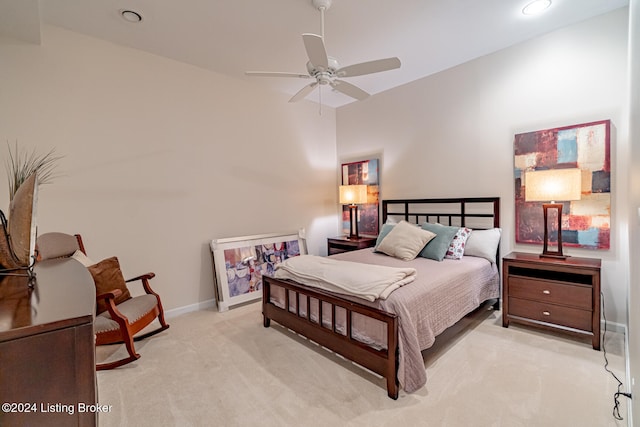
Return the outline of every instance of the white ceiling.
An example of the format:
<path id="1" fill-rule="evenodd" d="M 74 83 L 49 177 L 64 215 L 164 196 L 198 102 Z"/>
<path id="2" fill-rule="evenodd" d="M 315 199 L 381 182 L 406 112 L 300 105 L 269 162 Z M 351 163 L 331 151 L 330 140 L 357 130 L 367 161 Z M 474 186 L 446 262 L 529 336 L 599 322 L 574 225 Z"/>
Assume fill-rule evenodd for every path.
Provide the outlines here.
<path id="1" fill-rule="evenodd" d="M 291 78 L 247 77 L 244 71 L 278 71 L 306 73 L 306 54 L 301 36 L 305 32 L 320 34 L 320 12 L 312 6 L 311 0 L 0 0 L 0 32 L 32 42 L 39 40 L 41 22 L 167 57 L 293 95 L 311 80 Z M 338 59 L 341 66 L 382 58 L 397 56 L 403 62 L 400 69 L 364 76 L 344 79 L 373 94 L 398 86 L 556 29 L 627 5 L 629 0 L 554 0 L 550 9 L 541 16 L 531 17 L 522 14 L 521 9 L 531 0 L 335 0 L 325 15 L 325 42 L 328 54 Z M 355 101 L 324 86 L 322 93 L 322 104 L 337 107 Z M 144 17 L 141 23 L 133 24 L 123 20 L 118 12 L 123 9 L 135 10 Z M 317 89 L 307 99 L 318 100 Z"/>

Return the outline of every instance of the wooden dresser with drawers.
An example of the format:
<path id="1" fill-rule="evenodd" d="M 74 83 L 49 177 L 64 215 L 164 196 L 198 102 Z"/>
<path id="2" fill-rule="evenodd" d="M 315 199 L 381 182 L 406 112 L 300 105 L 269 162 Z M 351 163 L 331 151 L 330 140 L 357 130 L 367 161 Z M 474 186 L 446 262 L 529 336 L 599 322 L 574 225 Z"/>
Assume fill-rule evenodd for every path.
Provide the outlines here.
<path id="1" fill-rule="evenodd" d="M 537 254 L 513 252 L 503 258 L 503 326 L 507 327 L 513 322 L 550 330 L 558 331 L 591 338 L 593 349 L 600 350 L 600 293 L 601 259 L 570 257 L 565 259 L 545 258 Z"/>

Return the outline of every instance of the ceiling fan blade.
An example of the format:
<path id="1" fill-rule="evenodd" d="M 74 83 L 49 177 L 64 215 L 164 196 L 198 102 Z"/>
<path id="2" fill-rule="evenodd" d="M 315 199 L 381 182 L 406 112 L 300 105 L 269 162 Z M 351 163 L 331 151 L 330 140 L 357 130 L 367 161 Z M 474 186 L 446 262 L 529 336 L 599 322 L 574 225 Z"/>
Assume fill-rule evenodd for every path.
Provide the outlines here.
<path id="1" fill-rule="evenodd" d="M 303 40 L 308 57 L 310 62 L 317 68 L 321 68 L 325 71 L 328 67 L 328 58 L 325 47 L 324 42 L 321 36 L 314 34 L 306 33 L 302 34 Z"/>
<path id="2" fill-rule="evenodd" d="M 248 71 L 244 74 L 249 76 L 268 77 L 283 77 L 306 78 L 311 78 L 308 74 L 295 73 L 281 72 L 266 72 L 252 71 Z"/>
<path id="3" fill-rule="evenodd" d="M 318 84 L 318 82 L 314 82 L 310 84 L 305 86 L 292 97 L 289 101 L 290 102 L 296 102 L 306 97 Z"/>
<path id="4" fill-rule="evenodd" d="M 368 93 L 354 85 L 342 80 L 335 80 L 330 83 L 331 87 L 332 87 L 338 91 L 358 100 L 364 100 L 370 96 Z"/>
<path id="5" fill-rule="evenodd" d="M 338 77 L 348 77 L 357 76 L 380 72 L 386 71 L 398 68 L 401 66 L 401 61 L 396 57 L 390 58 L 377 60 L 355 64 L 341 68 L 335 72 Z"/>

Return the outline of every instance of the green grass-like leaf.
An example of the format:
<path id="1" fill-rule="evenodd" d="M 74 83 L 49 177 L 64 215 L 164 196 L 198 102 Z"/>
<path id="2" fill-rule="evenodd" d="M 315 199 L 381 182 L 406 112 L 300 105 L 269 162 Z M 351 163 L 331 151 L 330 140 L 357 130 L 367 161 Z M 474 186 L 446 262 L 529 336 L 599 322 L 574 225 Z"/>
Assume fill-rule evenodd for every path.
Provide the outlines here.
<path id="1" fill-rule="evenodd" d="M 43 155 L 38 155 L 34 148 L 30 153 L 19 149 L 16 141 L 14 152 L 7 141 L 8 151 L 9 155 L 6 163 L 10 200 L 12 200 L 18 189 L 30 175 L 37 171 L 38 173 L 38 184 L 46 184 L 51 183 L 56 176 L 54 172 L 58 161 L 63 157 L 55 154 L 55 148 Z"/>

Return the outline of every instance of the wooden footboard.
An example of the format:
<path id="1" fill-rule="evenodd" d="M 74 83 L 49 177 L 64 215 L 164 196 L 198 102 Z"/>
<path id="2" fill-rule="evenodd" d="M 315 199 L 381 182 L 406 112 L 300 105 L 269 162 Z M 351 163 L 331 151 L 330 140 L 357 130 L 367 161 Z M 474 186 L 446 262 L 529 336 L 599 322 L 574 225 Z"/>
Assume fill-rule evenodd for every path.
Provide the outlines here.
<path id="1" fill-rule="evenodd" d="M 264 327 L 269 327 L 272 319 L 282 325 L 366 368 L 386 378 L 388 395 L 394 399 L 398 399 L 399 385 L 397 380 L 398 358 L 398 323 L 397 316 L 365 305 L 337 298 L 320 290 L 311 290 L 290 281 L 263 276 L 263 296 L 262 307 Z M 352 324 L 353 312 L 386 323 L 387 347 L 380 349 L 374 348 L 354 338 Z M 283 308 L 272 302 L 272 285 L 285 289 Z M 337 329 L 336 308 L 344 309 L 345 313 L 346 326 L 342 332 Z M 311 304 L 317 304 L 318 310 L 317 316 L 312 316 Z M 330 319 L 328 326 L 323 320 L 328 313 Z"/>

